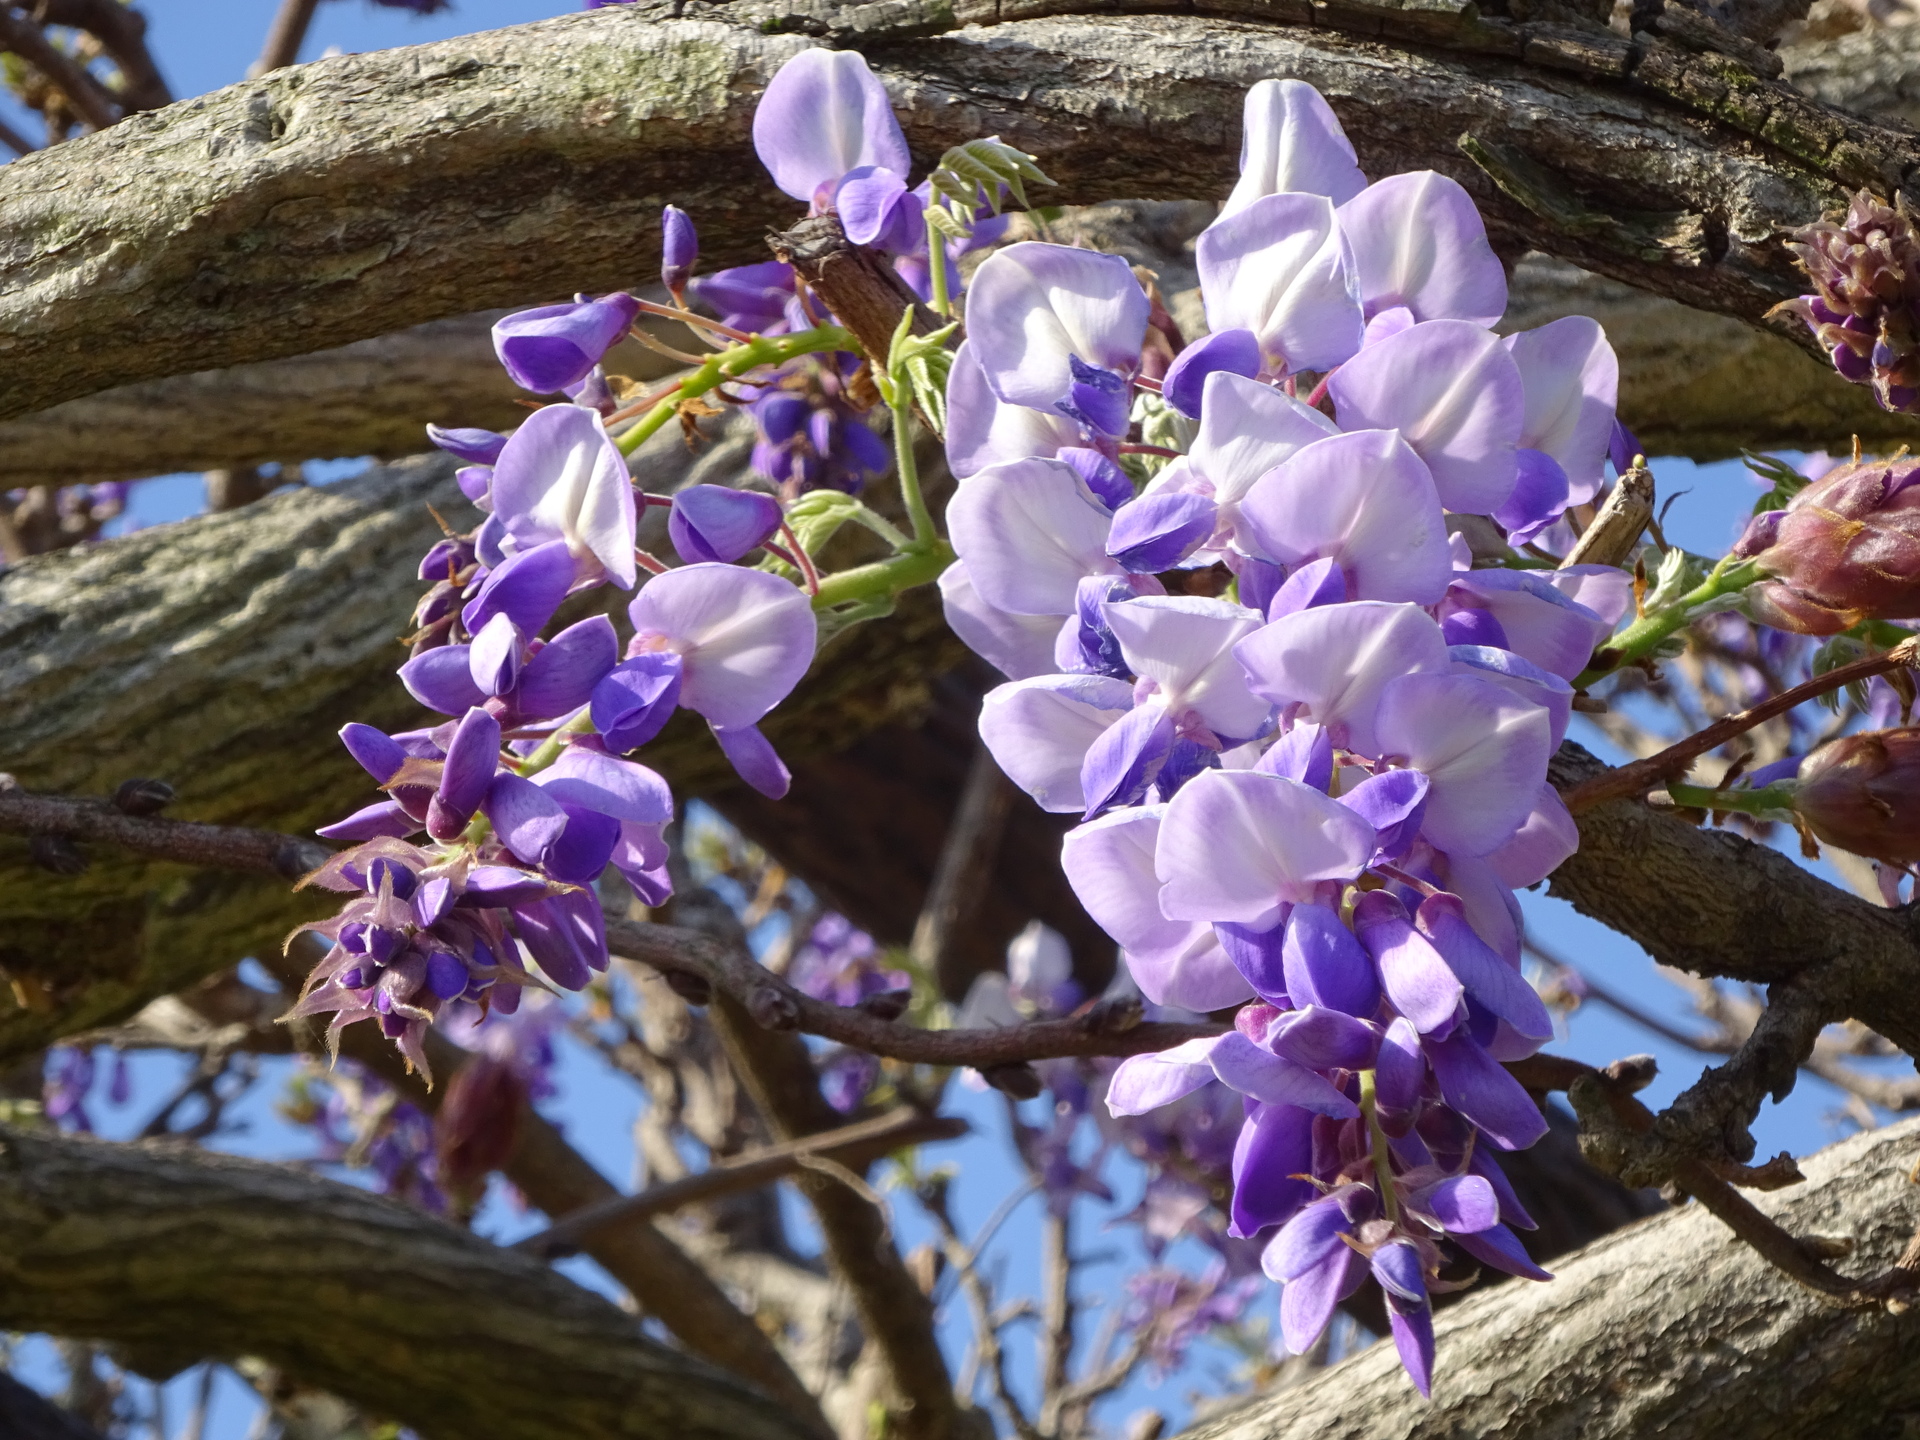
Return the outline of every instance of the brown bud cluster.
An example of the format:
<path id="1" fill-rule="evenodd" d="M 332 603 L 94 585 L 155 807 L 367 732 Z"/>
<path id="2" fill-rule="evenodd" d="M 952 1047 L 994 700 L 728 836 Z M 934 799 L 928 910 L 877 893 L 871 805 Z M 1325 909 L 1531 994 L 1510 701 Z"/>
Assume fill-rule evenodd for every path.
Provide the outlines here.
<path id="1" fill-rule="evenodd" d="M 1920 241 L 1902 198 L 1891 208 L 1863 190 L 1854 196 L 1842 220 L 1824 219 L 1800 230 L 1789 248 L 1798 256 L 1817 292 L 1785 303 L 1778 309 L 1798 316 L 1807 324 L 1846 380 L 1872 385 L 1882 407 L 1894 412 L 1920 409 Z"/>
<path id="2" fill-rule="evenodd" d="M 1768 579 L 1749 588 L 1747 596 L 1753 618 L 1776 628 L 1804 634 L 1833 635 L 1866 619 L 1900 619 L 1920 614 L 1920 461 L 1862 461 L 1839 466 L 1795 496 L 1785 510 L 1756 515 L 1732 553 L 1757 558 Z"/>
<path id="3" fill-rule="evenodd" d="M 1903 727 L 1843 737 L 1815 752 L 1803 765 L 1793 807 L 1815 836 L 1827 844 L 1892 865 L 1920 864 L 1920 727 Z"/>
<path id="4" fill-rule="evenodd" d="M 526 1083 L 511 1062 L 481 1054 L 457 1070 L 434 1122 L 440 1182 L 452 1193 L 457 1205 L 475 1198 L 486 1175 L 506 1164 L 518 1142 L 528 1104 Z"/>

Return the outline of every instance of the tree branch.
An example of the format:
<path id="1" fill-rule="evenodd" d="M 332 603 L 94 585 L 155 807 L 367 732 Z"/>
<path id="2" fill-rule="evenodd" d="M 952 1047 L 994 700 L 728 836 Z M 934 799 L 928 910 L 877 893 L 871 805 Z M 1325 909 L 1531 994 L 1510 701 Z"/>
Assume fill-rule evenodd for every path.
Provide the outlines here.
<path id="1" fill-rule="evenodd" d="M 206 825 L 124 813 L 105 800 L 32 794 L 20 789 L 10 776 L 0 774 L 0 833 L 103 842 L 149 857 L 189 865 L 272 875 L 291 882 L 324 863 L 332 850 L 316 841 L 245 827 Z"/>
<path id="2" fill-rule="evenodd" d="M 69 1411 L 57 1405 L 4 1372 L 0 1372 L 0 1432 L 15 1440 L 101 1440 L 98 1432 Z"/>
<path id="3" fill-rule="evenodd" d="M 39 71 L 63 94 L 77 115 L 96 131 L 104 131 L 120 118 L 115 98 L 75 59 L 49 42 L 38 23 L 17 14 L 9 4 L 0 3 L 0 47 L 15 54 Z"/>
<path id="4" fill-rule="evenodd" d="M 1640 1222 L 1568 1258 L 1550 1285 L 1505 1285 L 1464 1299 L 1437 1316 L 1436 1400 L 1426 1405 L 1399 1374 L 1391 1345 L 1379 1344 L 1328 1371 L 1189 1431 L 1186 1440 L 1371 1440 L 1384 1435 L 1579 1434 L 1583 1440 L 1634 1440 L 1655 1432 L 1668 1440 L 1796 1440 L 1807 1435 L 1862 1433 L 1920 1402 L 1920 1376 L 1910 1364 L 1910 1320 L 1840 1308 L 1783 1285 L 1779 1272 L 1701 1207 L 1686 1207 Z M 1807 1162 L 1808 1184 L 1752 1201 L 1755 1211 L 1796 1235 L 1841 1237 L 1853 1243 L 1853 1262 L 1867 1269 L 1896 1266 L 1912 1233 L 1917 1197 L 1907 1178 L 1920 1120 L 1857 1135 Z"/>
<path id="5" fill-rule="evenodd" d="M 1006 1027 L 929 1030 L 814 999 L 758 964 L 751 956 L 693 929 L 609 918 L 607 926 L 609 946 L 615 953 L 665 971 L 695 975 L 735 1002 L 765 1031 L 811 1033 L 867 1052 L 912 1063 L 987 1069 L 1035 1060 L 1073 1056 L 1126 1055 L 1161 1050 L 1195 1037 L 1219 1034 L 1222 1026 L 1139 1021 L 1139 1008 L 1098 1004 L 1075 1017 Z"/>
<path id="6" fill-rule="evenodd" d="M 648 1219 L 635 1219 L 602 1228 L 582 1246 L 689 1350 L 760 1387 L 783 1405 L 796 1424 L 817 1437 L 831 1432 L 816 1402 L 765 1333 L 735 1307 L 708 1272 Z M 520 1139 L 503 1172 L 533 1204 L 557 1222 L 573 1212 L 622 1199 L 615 1187 L 546 1119 L 529 1111 L 522 1119 Z M 445 1082 L 472 1056 L 434 1031 L 426 1035 L 427 1059 L 444 1083 L 430 1090 L 390 1044 L 369 1026 L 350 1028 L 342 1038 L 342 1052 L 382 1078 L 428 1115 L 434 1114 L 447 1093 Z M 275 965 L 283 984 L 296 986 L 301 978 L 298 962 Z"/>
<path id="7" fill-rule="evenodd" d="M 798 23 L 823 40 L 862 48 L 893 87 L 913 148 L 924 156 L 990 131 L 1044 157 L 1064 203 L 1110 195 L 1220 195 L 1230 183 L 1245 85 L 1281 71 L 1326 91 L 1373 173 L 1434 166 L 1462 178 L 1484 206 L 1497 244 L 1538 248 L 1687 303 L 1754 322 L 1799 285 L 1780 238 L 1858 185 L 1898 188 L 1920 156 L 1910 135 L 1827 110 L 1725 55 L 1692 51 L 1670 38 L 1404 10 L 1368 1 L 1318 12 L 1276 0 L 1265 19 L 1140 15 L 999 19 L 987 0 L 805 6 L 805 18 L 744 3 L 673 19 L 667 0 L 654 0 L 451 41 L 294 67 L 23 160 L 0 175 L 0 201 L 18 221 L 1 253 L 4 413 L 17 414 L 113 384 L 269 358 L 473 309 L 632 282 L 636 236 L 650 235 L 668 198 L 697 215 L 710 265 L 753 258 L 781 204 L 749 155 L 747 123 L 761 84 L 805 40 L 766 32 Z M 144 257 L 137 278 L 90 258 L 123 252 Z M 85 176 L 115 177 L 108 205 Z M 1470 132 L 1478 162 L 1455 147 Z"/>
<path id="8" fill-rule="evenodd" d="M 1768 985 L 1789 979 L 1803 984 L 1815 978 L 1838 1005 L 1912 1054 L 1920 1050 L 1920 955 L 1907 914 L 1880 908 L 1838 889 L 1776 851 L 1728 832 L 1702 830 L 1632 800 L 1614 799 L 1589 807 L 1578 817 L 1582 845 L 1548 880 L 1549 892 L 1642 946 L 1657 961 L 1688 973 Z M 1568 741 L 1551 764 L 1550 778 L 1564 793 L 1608 769 L 1584 749 Z"/>
<path id="9" fill-rule="evenodd" d="M 550 1440 L 583 1436 L 811 1440 L 811 1433 L 787 1408 L 746 1390 L 713 1369 L 646 1339 L 639 1321 L 526 1256 L 499 1248 L 403 1205 L 284 1167 L 183 1150 L 107 1144 L 0 1129 L 0 1325 L 119 1342 L 179 1358 L 259 1356 L 289 1373 L 432 1437 Z"/>
<path id="10" fill-rule="evenodd" d="M 761 1187 L 803 1169 L 806 1160 L 817 1156 L 860 1170 L 895 1150 L 921 1144 L 961 1138 L 970 1128 L 957 1117 L 929 1116 L 903 1109 L 819 1134 L 716 1159 L 706 1170 L 641 1191 L 578 1209 L 532 1236 L 517 1242 L 513 1247 L 550 1260 L 579 1251 L 581 1244 L 609 1224 L 659 1215 Z"/>
<path id="11" fill-rule="evenodd" d="M 939 1345 L 932 1305 L 902 1261 L 882 1210 L 859 1187 L 827 1172 L 796 1181 L 814 1211 L 833 1271 L 851 1290 L 868 1342 L 883 1359 L 897 1408 L 890 1426 L 913 1440 L 960 1440 L 960 1415 L 949 1370 Z M 842 1119 L 823 1096 L 809 1051 L 789 1026 L 767 1034 L 760 1009 L 718 986 L 707 1013 L 734 1069 L 773 1133 L 784 1143 L 836 1129 Z M 763 970 L 749 953 L 737 918 L 712 891 L 694 888 L 676 875 L 675 912 L 701 928 L 679 931 L 730 957 L 733 968 Z"/>

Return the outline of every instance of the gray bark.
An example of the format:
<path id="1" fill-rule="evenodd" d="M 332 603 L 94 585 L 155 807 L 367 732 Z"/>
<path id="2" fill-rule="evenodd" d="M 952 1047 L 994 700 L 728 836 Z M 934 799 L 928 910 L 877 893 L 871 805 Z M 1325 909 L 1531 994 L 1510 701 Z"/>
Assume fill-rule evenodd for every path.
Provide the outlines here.
<path id="1" fill-rule="evenodd" d="M 1513 1435 L 1535 1440 L 1726 1440 L 1804 1440 L 1804 1436 L 1896 1436 L 1920 1405 L 1920 1330 L 1915 1315 L 1839 1309 L 1795 1287 L 1698 1206 L 1692 1205 L 1636 1223 L 1568 1258 L 1550 1284 L 1511 1283 L 1465 1299 L 1438 1316 L 1435 1400 L 1423 1403 L 1400 1374 L 1391 1344 L 1379 1344 L 1324 1373 L 1187 1431 L 1187 1440 L 1435 1440 L 1441 1437 Z M 1909 1174 L 1920 1121 L 1856 1135 L 1806 1162 L 1807 1184 L 1751 1199 L 1795 1234 L 1844 1238 L 1856 1247 L 1843 1263 L 1851 1274 L 1872 1274 L 1896 1260 L 1920 1216 Z"/>
<path id="2" fill-rule="evenodd" d="M 1372 172 L 1433 167 L 1458 175 L 1484 205 L 1497 244 L 1540 249 L 1690 304 L 1753 321 L 1796 287 L 1781 237 L 1858 184 L 1900 185 L 1920 155 L 1911 135 L 1828 110 L 1726 56 L 1685 49 L 1668 38 L 1361 3 L 1321 10 L 1220 0 L 1236 17 L 1121 15 L 1004 19 L 997 6 L 924 0 L 764 11 L 743 3 L 675 19 L 661 0 L 409 49 L 315 62 L 165 108 L 5 168 L 0 193 L 10 224 L 0 239 L 0 414 L 20 414 L 113 385 L 310 351 L 473 309 L 628 283 L 667 199 L 698 218 L 709 264 L 758 256 L 764 224 L 783 211 L 746 144 L 756 92 L 779 62 L 807 43 L 784 28 L 863 48 L 892 86 L 915 152 L 928 159 L 953 142 L 993 131 L 1043 157 L 1067 202 L 1117 195 L 1219 197 L 1231 178 L 1243 89 L 1255 78 L 1291 73 L 1327 93 Z"/>
<path id="3" fill-rule="evenodd" d="M 130 479 L 170 471 L 364 454 L 392 459 L 418 450 L 422 416 L 448 424 L 508 426 L 519 416 L 515 391 L 494 362 L 485 334 L 490 313 L 443 320 L 332 350 L 120 386 L 0 425 L 0 486 Z M 1604 321 L 1622 360 L 1621 415 L 1653 453 L 1718 459 L 1748 448 L 1841 448 L 1857 433 L 1867 444 L 1896 444 L 1920 434 L 1920 421 L 1880 411 L 1866 388 L 1845 385 L 1797 343 L 1725 317 L 1715 317 L 1565 264 L 1533 257 L 1517 266 L 1505 328 L 1521 328 L 1572 313 L 1592 314 Z M 1818 100 L 1875 120 L 1909 124 L 1920 116 L 1920 43 L 1908 29 L 1875 30 L 1781 51 L 1787 78 Z M 548 290 L 518 289 L 504 297 L 526 303 L 556 298 L 574 283 L 557 274 Z M 616 366 L 638 378 L 658 372 L 658 359 L 634 348 Z M 615 283 L 630 285 L 649 277 L 630 249 Z"/>
<path id="4" fill-rule="evenodd" d="M 638 1320 L 539 1263 L 398 1203 L 286 1167 L 175 1148 L 115 1145 L 0 1128 L 0 1326 L 115 1342 L 161 1373 L 204 1358 L 260 1357 L 302 1381 L 446 1440 L 682 1440 L 813 1440 L 815 1433 L 784 1409 L 715 1369 L 646 1338 Z"/>
<path id="5" fill-rule="evenodd" d="M 0 424 L 0 488 L 119 481 L 181 471 L 366 456 L 389 460 L 417 454 L 425 448 L 425 423 L 508 430 L 525 418 L 527 395 L 509 380 L 491 348 L 490 325 L 505 311 L 486 311 L 433 322 L 330 350 L 117 387 Z M 652 381 L 672 370 L 672 362 L 630 341 L 609 352 L 609 368 L 638 381 Z"/>

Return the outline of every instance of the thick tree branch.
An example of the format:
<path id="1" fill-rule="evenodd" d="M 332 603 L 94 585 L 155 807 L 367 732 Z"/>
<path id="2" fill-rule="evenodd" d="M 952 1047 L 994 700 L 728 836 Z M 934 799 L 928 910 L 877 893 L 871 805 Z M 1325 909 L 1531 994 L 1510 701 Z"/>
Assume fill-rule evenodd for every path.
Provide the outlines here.
<path id="1" fill-rule="evenodd" d="M 285 1167 L 179 1150 L 116 1145 L 0 1130 L 0 1325 L 117 1342 L 190 1361 L 258 1355 L 294 1376 L 433 1437 L 553 1440 L 598 1437 L 813 1440 L 803 1421 L 698 1361 L 648 1341 L 638 1320 L 538 1263 L 399 1204 Z"/>
<path id="2" fill-rule="evenodd" d="M 1811 1434 L 1861 1434 L 1920 1403 L 1912 1317 L 1841 1309 L 1795 1289 L 1768 1263 L 1701 1207 L 1686 1207 L 1646 1220 L 1586 1248 L 1559 1266 L 1552 1284 L 1501 1286 L 1450 1307 L 1437 1319 L 1436 1400 L 1425 1405 L 1399 1373 L 1391 1345 L 1380 1344 L 1316 1377 L 1188 1431 L 1188 1440 L 1376 1440 L 1382 1436 L 1578 1434 L 1584 1440 L 1633 1440 L 1656 1433 L 1668 1440 L 1797 1440 Z M 1874 1272 L 1901 1258 L 1920 1207 L 1907 1177 L 1920 1121 L 1855 1136 L 1807 1162 L 1808 1184 L 1754 1200 L 1756 1208 L 1795 1235 L 1833 1237 L 1853 1243 L 1849 1267 Z"/>
<path id="3" fill-rule="evenodd" d="M 1820 977 L 1820 984 L 1844 1009 L 1913 1054 L 1920 1053 L 1920 955 L 1908 913 L 1879 908 L 1829 884 L 1778 852 L 1726 831 L 1702 830 L 1634 801 L 1615 799 L 1594 805 L 1579 816 L 1581 847 L 1548 880 L 1549 892 L 1639 944 L 1657 961 L 1692 974 L 1767 984 Z M 1563 792 L 1607 770 L 1597 759 L 1569 741 L 1552 763 L 1550 777 Z"/>
<path id="4" fill-rule="evenodd" d="M 746 129 L 759 86 L 805 40 L 766 31 L 793 27 L 865 50 L 893 86 L 914 149 L 929 158 L 953 142 L 992 131 L 1044 157 L 1065 202 L 1114 195 L 1220 195 L 1231 178 L 1243 89 L 1263 75 L 1296 74 L 1326 91 L 1374 173 L 1429 166 L 1457 174 L 1482 201 L 1499 244 L 1543 249 L 1678 300 L 1753 321 L 1796 286 L 1780 237 L 1858 184 L 1899 187 L 1920 156 L 1911 136 L 1825 109 L 1725 55 L 1691 51 L 1668 38 L 1357 4 L 1321 11 L 1282 2 L 1231 18 L 1164 15 L 1000 19 L 984 0 L 949 8 L 929 0 L 780 9 L 716 5 L 679 19 L 659 0 L 431 45 L 296 66 L 7 166 L 0 195 L 16 222 L 0 252 L 7 414 L 17 414 L 113 384 L 274 357 L 472 309 L 630 282 L 635 248 L 670 198 L 698 216 L 709 264 L 755 257 L 765 223 L 785 210 L 751 160 Z M 137 274 L 108 257 L 140 253 Z M 1477 162 L 1455 145 L 1471 133 Z"/>

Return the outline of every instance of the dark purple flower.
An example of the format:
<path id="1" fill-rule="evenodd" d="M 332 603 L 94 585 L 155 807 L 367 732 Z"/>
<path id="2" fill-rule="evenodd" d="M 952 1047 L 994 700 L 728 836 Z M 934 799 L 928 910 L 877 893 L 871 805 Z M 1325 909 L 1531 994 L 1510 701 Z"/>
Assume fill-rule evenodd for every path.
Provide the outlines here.
<path id="1" fill-rule="evenodd" d="M 492 327 L 495 352 L 515 383 L 534 393 L 553 394 L 586 380 L 606 352 L 625 335 L 638 311 L 638 302 L 630 295 L 619 292 L 596 299 L 581 298 L 574 303 L 542 307 L 506 316 Z"/>
<path id="2" fill-rule="evenodd" d="M 693 485 L 675 493 L 668 522 L 670 539 L 681 558 L 690 563 L 705 561 L 728 563 L 738 561 L 762 545 L 779 530 L 783 516 L 779 502 L 764 494 L 714 485 Z"/>
<path id="3" fill-rule="evenodd" d="M 672 204 L 664 208 L 662 216 L 662 282 L 678 304 L 684 305 L 684 290 L 698 259 L 698 236 L 694 225 L 687 213 Z"/>

